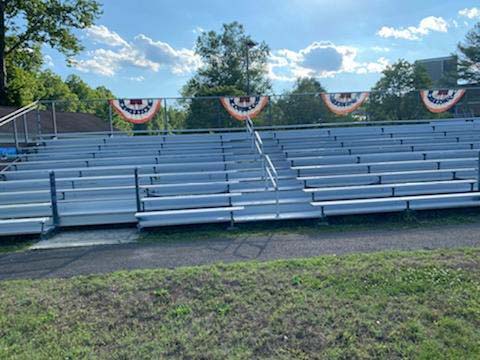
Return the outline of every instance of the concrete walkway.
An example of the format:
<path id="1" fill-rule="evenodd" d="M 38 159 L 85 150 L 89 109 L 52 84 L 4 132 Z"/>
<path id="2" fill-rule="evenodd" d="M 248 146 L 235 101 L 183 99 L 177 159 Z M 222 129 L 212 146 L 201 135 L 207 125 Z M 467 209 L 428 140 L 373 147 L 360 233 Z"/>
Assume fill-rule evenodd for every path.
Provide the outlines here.
<path id="1" fill-rule="evenodd" d="M 136 242 L 139 237 L 139 233 L 136 228 L 123 228 L 119 229 L 104 229 L 63 231 L 47 239 L 38 242 L 31 246 L 29 250 L 44 250 L 65 248 L 82 247 L 101 245 L 116 245 Z"/>
<path id="2" fill-rule="evenodd" d="M 30 251 L 0 255 L 0 280 L 28 278 L 66 277 L 75 275 L 105 273 L 125 269 L 166 268 L 194 265 L 253 260 L 266 260 L 309 257 L 327 254 L 342 254 L 358 252 L 372 252 L 386 250 L 412 250 L 480 246 L 480 224 L 470 224 L 451 226 L 439 226 L 421 230 L 415 229 L 384 231 L 377 230 L 319 234 L 315 236 L 288 234 L 248 237 L 234 239 L 218 239 L 148 244 L 137 243 L 76 248 Z M 109 230 L 115 238 L 123 229 Z"/>

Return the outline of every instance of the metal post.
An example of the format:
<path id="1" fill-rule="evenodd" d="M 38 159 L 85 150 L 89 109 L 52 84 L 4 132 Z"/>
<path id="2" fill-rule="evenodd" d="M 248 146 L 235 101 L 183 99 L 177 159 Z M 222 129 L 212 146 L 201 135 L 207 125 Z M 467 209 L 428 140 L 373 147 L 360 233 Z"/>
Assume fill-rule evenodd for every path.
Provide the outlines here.
<path id="1" fill-rule="evenodd" d="M 217 102 L 215 102 L 216 110 L 217 126 L 218 128 L 222 128 L 223 127 L 221 121 L 221 105 L 219 101 Z"/>
<path id="2" fill-rule="evenodd" d="M 36 113 L 37 131 L 37 138 L 38 136 L 41 140 L 42 139 L 42 135 L 41 118 L 40 111 L 38 105 L 36 109 Z"/>
<path id="3" fill-rule="evenodd" d="M 24 114 L 23 117 L 24 135 L 25 142 L 26 146 L 29 142 L 28 133 L 28 131 L 27 114 Z"/>
<path id="4" fill-rule="evenodd" d="M 247 40 L 246 44 L 246 72 L 247 84 L 246 95 L 249 96 L 250 94 L 250 77 L 249 70 L 250 62 L 249 53 L 250 49 L 251 49 L 257 45 L 256 43 L 251 40 Z"/>
<path id="5" fill-rule="evenodd" d="M 139 181 L 138 172 L 138 168 L 135 168 L 134 171 L 135 184 L 136 196 L 136 200 L 137 212 L 141 212 L 142 211 L 141 206 L 140 196 Z"/>
<path id="6" fill-rule="evenodd" d="M 276 182 L 275 187 L 276 201 L 276 205 L 277 219 L 279 216 L 279 198 L 278 177 L 275 177 Z"/>
<path id="7" fill-rule="evenodd" d="M 109 103 L 109 110 L 108 114 L 109 118 L 110 136 L 111 137 L 113 137 L 114 134 L 113 121 L 112 106 L 110 102 Z"/>
<path id="8" fill-rule="evenodd" d="M 16 121 L 16 117 L 13 121 L 13 125 L 14 139 L 16 151 L 18 154 L 19 148 L 18 135 L 18 131 Z"/>
<path id="9" fill-rule="evenodd" d="M 57 138 L 58 131 L 57 130 L 56 112 L 55 106 L 55 102 L 53 100 L 51 104 L 52 108 L 52 117 L 53 125 L 54 137 Z"/>
<path id="10" fill-rule="evenodd" d="M 250 84 L 249 67 L 249 48 L 247 44 L 246 59 L 246 69 L 247 75 L 246 73 L 247 81 L 247 88 L 246 95 L 249 95 L 250 93 Z"/>
<path id="11" fill-rule="evenodd" d="M 166 98 L 163 99 L 164 105 L 164 120 L 163 125 L 165 135 L 168 131 L 168 123 L 167 102 Z"/>
<path id="12" fill-rule="evenodd" d="M 269 98 L 268 107 L 268 113 L 269 125 L 271 126 L 273 125 L 272 112 L 271 98 Z"/>
<path id="13" fill-rule="evenodd" d="M 477 189 L 480 193 L 480 153 L 479 151 L 477 166 Z"/>
<path id="14" fill-rule="evenodd" d="M 53 223 L 54 227 L 59 225 L 59 216 L 57 198 L 55 175 L 54 171 L 50 171 L 49 175 L 50 181 L 51 204 L 52 208 L 52 213 Z"/>

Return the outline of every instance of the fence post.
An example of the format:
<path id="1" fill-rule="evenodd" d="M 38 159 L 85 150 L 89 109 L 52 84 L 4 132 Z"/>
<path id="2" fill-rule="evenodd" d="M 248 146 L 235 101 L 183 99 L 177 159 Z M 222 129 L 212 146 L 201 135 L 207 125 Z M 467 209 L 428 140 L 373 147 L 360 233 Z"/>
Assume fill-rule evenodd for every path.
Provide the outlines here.
<path id="1" fill-rule="evenodd" d="M 16 152 L 18 153 L 19 147 L 18 134 L 18 130 L 17 128 L 16 117 L 13 121 L 13 127 L 14 139 Z"/>
<path id="2" fill-rule="evenodd" d="M 55 178 L 55 174 L 54 170 L 49 172 L 50 184 L 51 204 L 52 208 L 52 212 L 53 224 L 55 227 L 59 225 L 59 216 L 57 198 L 56 183 Z"/>
<path id="3" fill-rule="evenodd" d="M 53 128 L 54 134 L 54 138 L 57 138 L 58 131 L 57 130 L 56 112 L 55 105 L 55 101 L 52 101 L 51 106 L 53 107 L 51 108 L 52 114 Z"/>
<path id="4" fill-rule="evenodd" d="M 478 155 L 477 170 L 477 189 L 480 193 L 480 151 Z"/>
<path id="5" fill-rule="evenodd" d="M 220 102 L 221 101 L 215 102 L 216 115 L 216 119 L 217 127 L 222 129 L 223 125 L 221 122 L 221 108 L 222 106 Z M 211 127 L 214 127 L 213 123 Z"/>
<path id="6" fill-rule="evenodd" d="M 23 117 L 24 135 L 25 144 L 27 145 L 29 141 L 28 134 L 28 127 L 27 118 L 27 114 L 24 114 Z"/>
<path id="7" fill-rule="evenodd" d="M 108 115 L 109 119 L 110 137 L 113 137 L 114 133 L 113 125 L 113 121 L 112 106 L 110 102 L 108 102 L 109 106 L 109 110 Z"/>
<path id="8" fill-rule="evenodd" d="M 163 99 L 164 105 L 164 119 L 163 123 L 164 133 L 166 134 L 168 131 L 168 119 L 167 99 L 165 98 Z"/>
<path id="9" fill-rule="evenodd" d="M 141 212 L 141 202 L 140 198 L 139 181 L 138 172 L 138 168 L 135 168 L 134 171 L 135 186 L 136 196 L 136 202 L 137 212 Z"/>
<path id="10" fill-rule="evenodd" d="M 269 98 L 268 107 L 268 113 L 269 125 L 272 126 L 273 126 L 272 112 L 271 97 Z"/>
<path id="11" fill-rule="evenodd" d="M 41 118 L 40 111 L 38 105 L 36 109 L 36 113 L 37 131 L 37 138 L 38 136 L 41 140 L 42 139 L 42 135 Z"/>

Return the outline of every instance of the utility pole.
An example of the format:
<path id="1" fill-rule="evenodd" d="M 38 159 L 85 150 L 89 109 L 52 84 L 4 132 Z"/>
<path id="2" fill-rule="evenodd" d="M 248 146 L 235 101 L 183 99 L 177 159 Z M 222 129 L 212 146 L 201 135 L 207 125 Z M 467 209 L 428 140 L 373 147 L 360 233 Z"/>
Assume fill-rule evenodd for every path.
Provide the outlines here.
<path id="1" fill-rule="evenodd" d="M 251 95 L 250 92 L 250 78 L 249 67 L 250 63 L 249 54 L 250 49 L 251 49 L 257 45 L 255 42 L 249 39 L 248 39 L 245 44 L 246 46 L 246 74 L 247 84 L 246 91 L 246 95 Z"/>

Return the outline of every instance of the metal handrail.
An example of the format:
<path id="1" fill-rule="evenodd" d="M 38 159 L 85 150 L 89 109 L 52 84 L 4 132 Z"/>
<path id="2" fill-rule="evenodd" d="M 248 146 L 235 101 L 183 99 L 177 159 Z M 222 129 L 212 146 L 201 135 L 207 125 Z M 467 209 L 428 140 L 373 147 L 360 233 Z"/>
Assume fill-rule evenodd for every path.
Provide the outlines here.
<path id="1" fill-rule="evenodd" d="M 1 118 L 0 119 L 0 127 L 5 125 L 13 121 L 19 117 L 24 115 L 35 109 L 36 109 L 37 105 L 38 105 L 38 101 L 36 101 L 28 105 L 14 111 Z"/>
<path id="2" fill-rule="evenodd" d="M 6 115 L 0 119 L 0 127 L 8 124 L 13 122 L 13 131 L 15 147 L 17 154 L 20 148 L 19 144 L 17 124 L 16 120 L 20 117 L 23 117 L 24 135 L 25 140 L 25 144 L 28 144 L 29 140 L 28 138 L 27 119 L 26 115 L 30 112 L 34 110 L 38 110 L 38 106 L 39 102 L 36 101 L 32 103 L 14 111 Z M 36 121 L 39 121 L 38 117 Z"/>
<path id="3" fill-rule="evenodd" d="M 248 132 L 251 136 L 252 140 L 252 147 L 256 149 L 262 160 L 263 177 L 265 180 L 265 189 L 268 189 L 268 181 L 270 181 L 272 185 L 275 192 L 276 202 L 275 200 L 276 208 L 276 217 L 279 218 L 279 186 L 278 173 L 271 159 L 268 155 L 264 153 L 263 145 L 263 141 L 260 135 L 254 128 L 252 120 L 248 117 L 246 120 L 246 127 Z"/>

